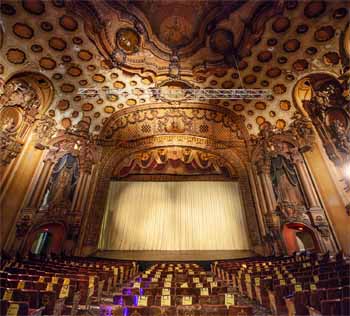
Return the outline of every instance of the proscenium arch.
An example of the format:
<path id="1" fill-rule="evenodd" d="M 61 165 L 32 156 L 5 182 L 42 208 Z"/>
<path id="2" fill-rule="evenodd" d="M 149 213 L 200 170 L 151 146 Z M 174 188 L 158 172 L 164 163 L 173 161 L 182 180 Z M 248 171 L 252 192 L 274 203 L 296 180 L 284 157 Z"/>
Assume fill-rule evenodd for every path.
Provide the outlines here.
<path id="1" fill-rule="evenodd" d="M 231 120 L 233 124 L 235 124 L 240 133 L 241 139 L 232 139 L 239 141 L 247 140 L 250 138 L 249 133 L 244 123 L 244 117 L 241 115 L 236 114 L 236 113 L 229 109 L 221 107 L 203 103 L 188 102 L 184 102 L 177 105 L 170 105 L 167 103 L 154 103 L 139 105 L 134 107 L 122 109 L 123 110 L 118 111 L 111 116 L 103 126 L 99 135 L 99 139 L 102 144 L 111 145 L 115 145 L 113 138 L 107 141 L 105 136 L 109 130 L 117 120 L 128 115 L 144 111 L 152 112 L 158 110 L 201 110 L 208 111 L 216 113 L 220 113 L 221 115 L 225 116 Z M 140 123 L 140 121 L 136 121 L 131 124 L 136 124 Z M 207 117 L 203 116 L 203 119 L 207 119 Z M 215 122 L 213 123 L 220 123 L 219 121 Z"/>
<path id="2" fill-rule="evenodd" d="M 99 176 L 96 183 L 97 190 L 95 191 L 93 207 L 91 209 L 86 230 L 90 232 L 84 240 L 84 246 L 90 248 L 90 253 L 96 250 L 100 234 L 100 230 L 107 200 L 108 190 L 111 177 L 111 171 L 117 167 L 118 163 L 122 162 L 125 157 L 130 156 L 142 150 L 147 150 L 174 146 L 178 147 L 191 148 L 206 151 L 223 159 L 229 163 L 233 169 L 237 171 L 239 185 L 247 221 L 247 227 L 250 234 L 250 243 L 252 248 L 261 244 L 261 235 L 258 224 L 256 212 L 254 206 L 253 197 L 250 188 L 247 167 L 243 161 L 244 158 L 237 153 L 234 148 L 216 149 L 215 150 L 199 143 L 197 144 L 187 145 L 175 144 L 170 140 L 161 145 L 153 144 L 147 144 L 141 148 L 112 148 L 106 149 L 103 160 L 101 163 Z"/>

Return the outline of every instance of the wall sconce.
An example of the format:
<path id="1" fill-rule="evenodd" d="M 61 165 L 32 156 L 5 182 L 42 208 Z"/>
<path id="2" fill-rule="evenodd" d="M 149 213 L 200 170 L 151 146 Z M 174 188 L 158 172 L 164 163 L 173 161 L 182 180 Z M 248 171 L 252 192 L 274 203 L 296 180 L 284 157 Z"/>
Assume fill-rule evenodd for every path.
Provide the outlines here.
<path id="1" fill-rule="evenodd" d="M 77 140 L 74 145 L 74 150 L 80 151 L 81 147 L 81 143 L 80 140 Z"/>
<path id="2" fill-rule="evenodd" d="M 349 161 L 345 163 L 344 170 L 345 175 L 344 173 L 344 175 L 347 182 L 349 182 L 350 180 L 350 161 Z"/>

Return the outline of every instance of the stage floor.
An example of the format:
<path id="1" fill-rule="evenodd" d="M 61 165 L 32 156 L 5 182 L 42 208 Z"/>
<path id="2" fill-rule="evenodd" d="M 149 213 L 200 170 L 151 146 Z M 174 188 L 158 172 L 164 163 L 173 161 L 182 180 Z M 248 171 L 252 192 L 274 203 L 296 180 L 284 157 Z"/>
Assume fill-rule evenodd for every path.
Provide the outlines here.
<path id="1" fill-rule="evenodd" d="M 91 256 L 95 257 L 109 259 L 124 260 L 147 261 L 201 261 L 224 260 L 246 258 L 252 257 L 257 255 L 255 253 L 249 250 L 216 250 L 200 251 L 196 250 L 182 251 L 121 251 L 103 250 L 99 250 Z"/>

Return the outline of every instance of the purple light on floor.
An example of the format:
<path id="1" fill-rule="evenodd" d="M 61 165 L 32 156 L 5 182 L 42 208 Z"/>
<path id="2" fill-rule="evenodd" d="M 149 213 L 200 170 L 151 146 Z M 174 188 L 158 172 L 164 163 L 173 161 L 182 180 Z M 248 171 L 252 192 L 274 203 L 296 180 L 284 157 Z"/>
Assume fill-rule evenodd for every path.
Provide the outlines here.
<path id="1" fill-rule="evenodd" d="M 144 289 L 142 288 L 139 289 L 140 295 L 143 295 L 144 293 Z"/>

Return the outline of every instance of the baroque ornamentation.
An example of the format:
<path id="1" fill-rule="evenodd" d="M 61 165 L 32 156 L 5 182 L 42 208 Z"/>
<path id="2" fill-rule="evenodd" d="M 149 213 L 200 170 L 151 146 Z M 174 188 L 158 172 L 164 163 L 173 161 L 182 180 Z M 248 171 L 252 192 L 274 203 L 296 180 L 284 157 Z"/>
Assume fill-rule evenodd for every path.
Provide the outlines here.
<path id="1" fill-rule="evenodd" d="M 328 75 L 316 74 L 309 78 L 309 83 L 311 91 L 311 98 L 302 101 L 304 107 L 316 129 L 330 160 L 331 160 L 338 166 L 342 166 L 345 162 L 349 161 L 350 153 L 350 124 L 349 101 L 343 96 L 343 87 L 338 80 Z"/>
<path id="2" fill-rule="evenodd" d="M 264 186 L 271 182 L 272 190 L 266 190 L 270 197 L 276 200 L 276 208 L 267 213 L 264 218 L 267 228 L 267 236 L 275 252 L 280 251 L 282 254 L 285 250 L 281 235 L 284 224 L 301 223 L 313 227 L 319 232 L 321 238 L 325 238 L 324 243 L 330 245 L 330 229 L 323 209 L 319 207 L 307 208 L 307 202 L 305 193 L 307 184 L 306 174 L 301 174 L 302 167 L 304 163 L 301 153 L 311 148 L 314 141 L 314 135 L 310 120 L 296 113 L 293 122 L 288 130 L 282 131 L 273 128 L 267 125 L 253 141 L 253 147 L 252 158 L 261 179 Z"/>
<path id="3" fill-rule="evenodd" d="M 238 60 L 249 55 L 253 46 L 260 40 L 264 32 L 267 21 L 273 17 L 283 12 L 283 1 L 268 1 L 247 3 L 233 2 L 228 2 L 223 5 L 218 5 L 214 2 L 206 1 L 198 2 L 179 2 L 174 4 L 177 13 L 169 16 L 167 12 L 168 6 L 166 1 L 151 2 L 144 5 L 140 2 L 125 3 L 106 0 L 105 1 L 71 2 L 68 5 L 72 11 L 84 18 L 86 32 L 92 41 L 111 68 L 119 66 L 130 71 L 154 72 L 158 74 L 163 74 L 167 71 L 169 60 L 175 49 L 181 61 L 181 69 L 186 73 L 191 74 L 193 66 L 189 59 L 196 54 L 203 55 L 207 52 L 211 54 L 203 62 L 204 68 L 217 67 L 218 63 L 233 65 L 232 54 L 236 56 Z M 227 33 L 234 34 L 229 42 L 220 40 L 223 38 L 217 36 L 223 30 Z M 122 58 L 121 53 L 127 55 Z M 182 12 L 186 12 L 185 16 Z"/>
<path id="4" fill-rule="evenodd" d="M 303 152 L 307 151 L 311 149 L 315 141 L 315 134 L 313 130 L 312 121 L 309 119 L 305 117 L 300 113 L 296 111 L 292 118 L 292 120 L 293 120 L 289 126 L 289 133 L 291 133 L 298 144 L 301 152 Z"/>
<path id="5" fill-rule="evenodd" d="M 123 139 L 131 141 L 138 138 L 148 137 L 152 135 L 165 134 L 188 134 L 202 136 L 210 136 L 210 138 L 223 141 L 242 140 L 245 136 L 245 129 L 239 116 L 229 111 L 222 111 L 222 109 L 215 110 L 205 105 L 200 109 L 191 108 L 190 106 L 180 105 L 176 107 L 169 108 L 161 105 L 152 107 L 140 107 L 137 109 L 128 109 L 125 111 L 121 111 L 112 116 L 106 124 L 100 134 L 99 141 L 112 144 Z M 207 125 L 207 130 L 202 126 Z"/>
<path id="6" fill-rule="evenodd" d="M 32 225 L 33 219 L 34 210 L 29 208 L 26 208 L 21 211 L 20 218 L 17 222 L 16 225 L 16 237 L 19 238 L 23 238 L 27 233 Z"/>
<path id="7" fill-rule="evenodd" d="M 171 148 L 162 148 L 149 151 L 144 151 L 137 153 L 132 157 L 127 157 L 119 165 L 117 170 L 113 173 L 116 177 L 121 178 L 133 174 L 174 174 L 189 175 L 202 174 L 221 175 L 229 177 L 235 177 L 231 169 L 227 164 L 225 160 L 215 155 L 210 153 L 189 148 L 173 147 Z"/>
<path id="8" fill-rule="evenodd" d="M 56 121 L 52 118 L 46 115 L 43 115 L 38 121 L 34 130 L 35 139 L 38 141 L 35 147 L 42 150 L 48 147 L 47 146 L 47 145 L 51 139 L 55 134 L 57 131 L 56 125 L 57 125 Z"/>
<path id="9" fill-rule="evenodd" d="M 36 117 L 39 112 L 40 102 L 39 98 L 35 90 L 25 81 L 17 79 L 11 81 L 4 86 L 4 90 L 0 97 L 0 135 L 1 157 L 1 164 L 9 164 L 21 151 L 26 136 L 32 125 L 35 121 Z"/>

